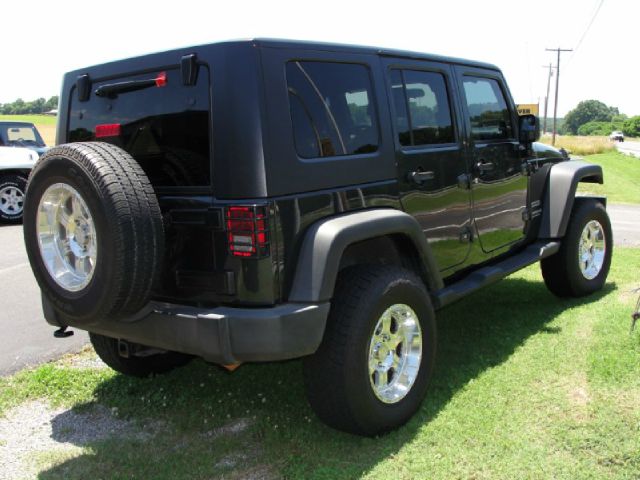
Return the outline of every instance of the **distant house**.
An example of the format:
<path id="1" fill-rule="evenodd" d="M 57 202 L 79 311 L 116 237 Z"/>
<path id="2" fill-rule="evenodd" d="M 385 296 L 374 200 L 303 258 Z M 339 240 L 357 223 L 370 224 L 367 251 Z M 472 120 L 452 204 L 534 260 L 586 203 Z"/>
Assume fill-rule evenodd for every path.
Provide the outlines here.
<path id="1" fill-rule="evenodd" d="M 53 109 L 46 112 L 43 112 L 44 116 L 45 115 L 57 116 L 58 112 L 58 109 Z"/>

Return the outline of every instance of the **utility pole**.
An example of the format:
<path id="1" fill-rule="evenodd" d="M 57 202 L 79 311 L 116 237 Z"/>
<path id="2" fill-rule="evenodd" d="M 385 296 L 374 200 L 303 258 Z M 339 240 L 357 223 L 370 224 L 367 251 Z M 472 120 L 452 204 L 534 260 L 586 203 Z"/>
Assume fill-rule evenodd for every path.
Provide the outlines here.
<path id="1" fill-rule="evenodd" d="M 548 106 L 548 102 L 550 90 L 550 82 L 553 75 L 553 67 L 551 63 L 547 66 L 543 66 L 543 68 L 549 68 L 547 87 L 544 105 L 544 114 L 543 129 L 543 133 L 546 133 L 547 129 Z"/>
<path id="2" fill-rule="evenodd" d="M 556 77 L 555 101 L 554 110 L 553 130 L 552 139 L 552 145 L 555 145 L 555 140 L 557 131 L 556 128 L 557 117 L 558 95 L 559 86 L 560 66 L 560 56 L 561 52 L 567 52 L 574 51 L 571 49 L 562 49 L 558 47 L 557 49 L 546 49 L 546 51 L 553 51 L 557 52 Z"/>

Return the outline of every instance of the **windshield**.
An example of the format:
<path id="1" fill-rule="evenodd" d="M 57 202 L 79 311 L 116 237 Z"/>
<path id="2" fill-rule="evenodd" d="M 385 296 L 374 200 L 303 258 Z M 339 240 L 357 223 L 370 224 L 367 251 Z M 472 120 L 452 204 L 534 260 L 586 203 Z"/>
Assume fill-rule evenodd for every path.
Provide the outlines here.
<path id="1" fill-rule="evenodd" d="M 32 147 L 44 147 L 45 143 L 34 125 L 25 123 L 0 123 L 0 145 L 9 146 Z"/>

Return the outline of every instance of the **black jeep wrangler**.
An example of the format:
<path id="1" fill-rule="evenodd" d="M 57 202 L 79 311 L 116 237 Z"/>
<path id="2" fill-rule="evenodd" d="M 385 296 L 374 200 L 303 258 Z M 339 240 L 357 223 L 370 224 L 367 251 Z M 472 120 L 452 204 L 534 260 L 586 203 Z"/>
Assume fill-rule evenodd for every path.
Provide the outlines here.
<path id="1" fill-rule="evenodd" d="M 609 271 L 613 240 L 604 198 L 575 197 L 578 182 L 603 183 L 601 167 L 568 159 L 553 149 L 533 151 L 539 132 L 535 116 L 519 116 L 499 68 L 482 63 L 385 49 L 270 40 L 255 40 L 214 44 L 154 54 L 78 70 L 64 76 L 56 146 L 39 160 L 28 181 L 23 230 L 31 265 L 42 292 L 44 315 L 62 337 L 68 325 L 88 330 L 96 351 L 107 364 L 125 374 L 141 376 L 166 371 L 196 356 L 232 368 L 242 363 L 303 357 L 307 397 L 320 418 L 333 427 L 358 434 L 374 435 L 404 424 L 421 405 L 434 366 L 436 347 L 435 311 L 540 259 L 546 285 L 557 296 L 582 296 L 601 289 Z"/>

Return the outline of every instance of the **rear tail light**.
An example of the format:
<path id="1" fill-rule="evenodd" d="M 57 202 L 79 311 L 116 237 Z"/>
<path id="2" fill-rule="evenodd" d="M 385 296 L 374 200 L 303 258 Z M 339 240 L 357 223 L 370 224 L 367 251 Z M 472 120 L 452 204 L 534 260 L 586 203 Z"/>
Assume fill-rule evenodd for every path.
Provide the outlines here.
<path id="1" fill-rule="evenodd" d="M 226 208 L 226 223 L 229 249 L 232 255 L 239 257 L 250 258 L 259 258 L 269 255 L 269 240 L 267 206 L 231 206 Z"/>
<path id="2" fill-rule="evenodd" d="M 121 132 L 121 124 L 101 124 L 96 126 L 95 136 L 96 138 L 115 137 L 119 136 Z"/>

